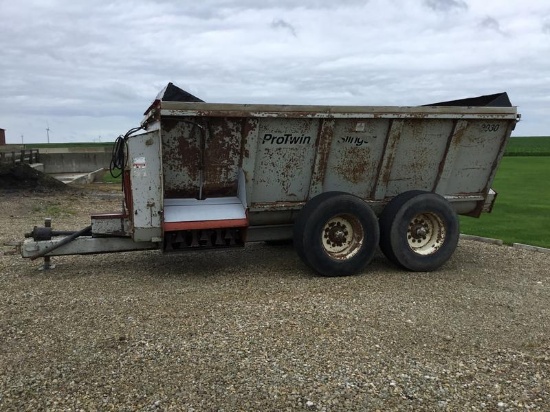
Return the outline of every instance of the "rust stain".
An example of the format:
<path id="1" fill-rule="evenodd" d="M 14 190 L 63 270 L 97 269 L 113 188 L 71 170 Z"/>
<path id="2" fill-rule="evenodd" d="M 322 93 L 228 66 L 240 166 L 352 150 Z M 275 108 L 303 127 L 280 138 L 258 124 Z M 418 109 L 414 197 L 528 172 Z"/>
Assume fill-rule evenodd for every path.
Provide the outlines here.
<path id="1" fill-rule="evenodd" d="M 366 148 L 359 150 L 355 148 L 346 148 L 341 151 L 339 158 L 342 160 L 335 166 L 335 172 L 344 179 L 354 184 L 358 184 L 364 181 L 367 175 L 370 162 L 370 148 Z"/>
<path id="2" fill-rule="evenodd" d="M 237 183 L 238 169 L 241 165 L 242 131 L 242 119 L 212 118 L 191 119 L 183 122 L 181 118 L 171 118 L 163 117 L 161 126 L 163 133 L 163 160 L 164 186 L 166 197 L 197 198 L 201 193 L 203 198 L 235 195 L 237 191 Z"/>
<path id="3" fill-rule="evenodd" d="M 278 202 L 257 202 L 252 204 L 251 207 L 255 209 L 259 209 L 267 211 L 295 210 L 299 210 L 304 206 L 306 202 L 302 201 L 293 202 L 285 201 Z"/>
<path id="4" fill-rule="evenodd" d="M 330 156 L 331 145 L 334 133 L 334 121 L 325 121 L 320 125 L 319 136 L 316 143 L 317 150 L 316 153 L 315 165 L 316 169 L 312 176 L 312 180 L 310 186 L 318 185 L 322 185 L 324 181 L 328 164 L 329 154 Z"/>
<path id="5" fill-rule="evenodd" d="M 243 157 L 250 158 L 251 154 L 248 148 L 251 143 L 249 140 L 250 136 L 255 136 L 258 130 L 258 126 L 259 124 L 257 120 L 252 118 L 243 118 L 242 132 L 241 151 L 243 153 Z M 241 163 L 242 165 L 242 158 Z"/>
<path id="6" fill-rule="evenodd" d="M 392 169 L 395 158 L 396 153 L 396 149 L 399 142 L 399 138 L 394 138 L 391 142 L 385 149 L 388 154 L 387 163 L 385 168 L 382 172 L 380 181 L 385 187 L 389 183 L 391 176 Z"/>
<path id="7" fill-rule="evenodd" d="M 239 119 L 217 118 L 210 118 L 206 121 L 208 130 L 204 156 L 204 183 L 203 192 L 205 197 L 214 197 L 236 195 L 238 170 L 241 164 L 242 130 L 242 121 Z"/>
<path id="8" fill-rule="evenodd" d="M 188 198 L 197 197 L 199 192 L 198 188 L 198 184 L 200 173 L 200 146 L 201 132 L 200 128 L 192 123 L 183 122 L 179 119 L 167 118 L 163 118 L 161 125 L 163 150 L 162 154 L 164 183 L 164 188 L 166 197 L 184 197 Z"/>
<path id="9" fill-rule="evenodd" d="M 441 180 L 446 165 L 448 161 L 449 153 L 453 151 L 455 152 L 459 150 L 465 135 L 467 129 L 467 125 L 463 126 L 462 120 L 455 120 L 450 134 L 447 140 L 447 143 L 438 166 L 438 170 L 433 183 L 432 188 L 433 191 L 436 191 L 439 184 Z"/>

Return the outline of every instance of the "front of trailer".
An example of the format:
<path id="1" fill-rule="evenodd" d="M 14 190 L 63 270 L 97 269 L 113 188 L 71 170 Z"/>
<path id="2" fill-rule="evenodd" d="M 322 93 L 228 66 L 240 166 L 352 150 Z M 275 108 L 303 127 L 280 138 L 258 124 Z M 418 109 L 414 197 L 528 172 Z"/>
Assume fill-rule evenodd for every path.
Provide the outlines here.
<path id="1" fill-rule="evenodd" d="M 48 217 L 43 228 L 35 226 L 33 230 L 25 235 L 26 239 L 21 245 L 21 255 L 32 260 L 44 257 L 44 269 L 50 268 L 50 256 L 95 254 L 157 249 L 161 246 L 160 208 L 162 204 L 158 182 L 161 177 L 158 157 L 159 139 L 158 131 L 136 134 L 142 127 L 131 130 L 116 140 L 112 163 L 123 175 L 124 200 L 119 211 L 107 213 L 95 213 L 90 216 L 90 225 L 80 230 L 72 231 L 57 231 L 52 228 L 52 220 Z"/>
<path id="2" fill-rule="evenodd" d="M 240 121 L 229 125 L 223 119 L 206 117 L 196 112 L 190 117 L 162 110 L 163 105 L 169 102 L 193 103 L 202 101 L 169 83 L 146 111 L 142 125 L 130 130 L 115 141 L 110 173 L 122 175 L 123 199 L 122 211 L 92 214 L 90 226 L 78 231 L 54 231 L 49 219 L 44 227 L 35 227 L 21 246 L 21 256 L 33 259 L 44 257 L 48 269 L 50 256 L 105 253 L 162 248 L 163 252 L 244 246 L 248 222 L 244 178 L 240 165 Z"/>

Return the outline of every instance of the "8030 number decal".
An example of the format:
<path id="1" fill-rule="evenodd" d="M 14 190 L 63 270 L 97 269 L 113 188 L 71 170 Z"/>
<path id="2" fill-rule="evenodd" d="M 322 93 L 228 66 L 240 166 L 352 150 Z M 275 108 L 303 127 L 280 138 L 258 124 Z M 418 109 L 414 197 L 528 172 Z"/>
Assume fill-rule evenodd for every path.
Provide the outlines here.
<path id="1" fill-rule="evenodd" d="M 500 126 L 500 124 L 496 123 L 483 123 L 481 126 L 482 132 L 495 132 L 499 130 Z"/>

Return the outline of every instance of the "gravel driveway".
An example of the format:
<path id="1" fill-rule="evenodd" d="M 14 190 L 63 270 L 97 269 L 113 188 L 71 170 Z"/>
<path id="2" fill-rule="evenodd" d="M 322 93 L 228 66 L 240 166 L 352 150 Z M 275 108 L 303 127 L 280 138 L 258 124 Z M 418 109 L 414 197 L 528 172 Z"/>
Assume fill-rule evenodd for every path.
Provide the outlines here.
<path id="1" fill-rule="evenodd" d="M 462 240 L 453 258 L 438 272 L 413 274 L 397 270 L 379 254 L 363 275 L 345 278 L 316 278 L 301 262 L 290 246 L 249 245 L 243 249 L 163 255 L 159 251 L 55 258 L 56 268 L 48 272 L 37 271 L 38 264 L 13 255 L 0 255 L 0 411 L 73 410 L 293 411 L 298 410 L 342 411 L 431 410 L 550 410 L 550 255 Z M 29 193 L 3 193 L 0 199 L 0 244 L 18 240 L 35 225 L 42 225 L 45 214 L 53 215 L 54 229 L 79 229 L 89 224 L 89 212 L 119 210 L 120 198 L 107 192 L 76 191 L 53 196 Z"/>

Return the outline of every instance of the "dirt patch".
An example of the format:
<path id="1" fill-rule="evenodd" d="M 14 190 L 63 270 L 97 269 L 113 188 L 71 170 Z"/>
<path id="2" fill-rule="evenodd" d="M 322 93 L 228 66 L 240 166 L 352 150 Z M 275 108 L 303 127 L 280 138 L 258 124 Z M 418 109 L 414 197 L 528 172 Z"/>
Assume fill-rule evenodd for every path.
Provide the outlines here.
<path id="1" fill-rule="evenodd" d="M 71 189 L 68 186 L 56 179 L 31 167 L 27 164 L 11 165 L 0 164 L 0 190 L 14 191 L 23 190 L 30 190 L 42 192 L 49 191 L 67 191 Z"/>

